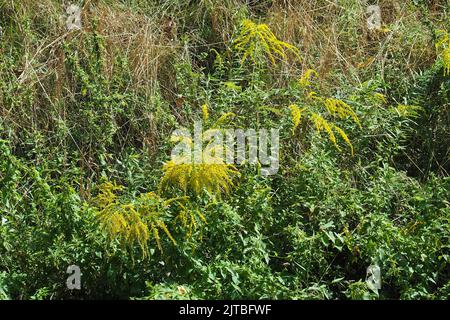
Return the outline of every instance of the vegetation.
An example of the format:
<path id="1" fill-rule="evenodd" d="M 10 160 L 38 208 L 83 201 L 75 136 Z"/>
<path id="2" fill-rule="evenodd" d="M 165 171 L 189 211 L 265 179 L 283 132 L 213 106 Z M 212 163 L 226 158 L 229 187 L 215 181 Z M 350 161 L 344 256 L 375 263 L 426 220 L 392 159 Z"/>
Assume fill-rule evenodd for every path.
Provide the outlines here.
<path id="1" fill-rule="evenodd" d="M 351 0 L 333 1 L 282 0 L 262 1 L 224 0 L 96 0 L 72 1 L 81 8 L 82 29 L 68 30 L 62 1 L 49 0 L 0 1 L 0 299 L 83 299 L 106 298 L 139 299 L 448 299 L 450 295 L 450 21 L 447 0 L 381 1 L 382 28 L 367 29 L 366 1 Z M 183 142 L 191 149 L 193 140 L 170 136 L 175 130 L 192 129 L 195 121 L 201 121 L 208 134 L 229 128 L 280 129 L 279 171 L 272 175 L 261 175 L 261 164 L 197 163 L 170 157 L 174 144 Z M 67 267 L 74 264 L 81 268 L 81 291 L 66 288 Z M 376 291 L 366 281 L 366 269 L 372 264 L 381 267 L 382 288 Z M 214 159 L 218 150 L 207 140 L 200 142 Z"/>

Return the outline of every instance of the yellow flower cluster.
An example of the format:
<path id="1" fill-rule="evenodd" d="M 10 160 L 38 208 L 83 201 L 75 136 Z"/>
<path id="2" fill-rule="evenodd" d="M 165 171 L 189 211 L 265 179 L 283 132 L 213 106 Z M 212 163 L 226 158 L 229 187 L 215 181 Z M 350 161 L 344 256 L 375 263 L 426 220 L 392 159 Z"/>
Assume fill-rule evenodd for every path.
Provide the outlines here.
<path id="1" fill-rule="evenodd" d="M 176 198 L 165 200 L 156 194 L 152 192 L 142 194 L 135 200 L 130 202 L 121 200 L 116 193 L 124 187 L 110 182 L 101 184 L 99 193 L 94 200 L 97 210 L 97 216 L 102 226 L 108 233 L 111 238 L 118 238 L 122 243 L 130 246 L 136 243 L 140 246 L 144 259 L 148 253 L 148 242 L 152 236 L 161 252 L 162 250 L 160 234 L 161 229 L 176 246 L 176 242 L 169 231 L 167 226 L 161 216 L 171 203 L 180 203 L 181 198 Z"/>
<path id="2" fill-rule="evenodd" d="M 300 54 L 298 48 L 288 43 L 279 40 L 270 29 L 267 24 L 258 24 L 251 21 L 252 20 L 245 19 L 242 23 L 240 33 L 234 43 L 234 48 L 239 52 L 243 52 L 242 63 L 249 57 L 256 62 L 260 55 L 261 51 L 265 53 L 273 65 L 275 65 L 277 57 L 285 61 L 288 57 L 287 52 L 291 52 L 298 60 L 301 60 Z"/>
<path id="3" fill-rule="evenodd" d="M 436 44 L 435 45 L 439 55 L 442 57 L 444 69 L 444 75 L 450 75 L 450 38 L 449 33 L 444 30 L 438 30 L 437 32 L 438 40 Z"/>
<path id="4" fill-rule="evenodd" d="M 323 116 L 321 114 L 317 107 L 322 107 L 331 118 L 338 119 L 345 119 L 350 118 L 361 128 L 360 120 L 350 105 L 339 99 L 333 98 L 323 98 L 313 91 L 309 91 L 307 97 L 310 102 L 307 106 L 301 108 L 296 104 L 291 104 L 289 107 L 291 114 L 291 120 L 293 124 L 293 133 L 301 122 L 302 116 L 304 113 L 306 119 L 310 121 L 318 133 L 326 132 L 330 140 L 338 150 L 341 150 L 338 145 L 335 131 L 349 147 L 352 155 L 354 151 L 353 145 L 344 130 Z M 308 89 L 311 85 L 310 79 L 313 74 L 318 78 L 318 73 L 312 69 L 308 69 L 298 81 L 299 86 L 304 89 Z"/>

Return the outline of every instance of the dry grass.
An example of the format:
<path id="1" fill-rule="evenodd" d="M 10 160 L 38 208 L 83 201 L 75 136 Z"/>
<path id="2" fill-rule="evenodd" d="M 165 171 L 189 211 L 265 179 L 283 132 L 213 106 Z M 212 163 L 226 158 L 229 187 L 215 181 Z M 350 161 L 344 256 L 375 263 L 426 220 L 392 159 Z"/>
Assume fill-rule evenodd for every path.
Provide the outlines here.
<path id="1" fill-rule="evenodd" d="M 89 0 L 84 2 L 81 31 L 68 32 L 65 27 L 64 11 L 65 7 L 55 0 L 24 0 L 20 1 L 0 0 L 0 18 L 10 24 L 12 32 L 4 31 L 4 41 L 21 45 L 8 46 L 21 49 L 19 61 L 10 75 L 21 87 L 15 89 L 14 96 L 27 95 L 32 98 L 24 102 L 19 99 L 15 106 L 1 106 L 1 114 L 12 130 L 36 128 L 49 132 L 55 113 L 63 119 L 68 111 L 64 107 L 64 101 L 74 101 L 76 84 L 65 72 L 66 57 L 62 48 L 63 40 L 75 43 L 80 54 L 86 54 L 83 37 L 94 30 L 94 21 L 98 21 L 95 31 L 105 39 L 106 61 L 111 62 L 118 54 L 128 61 L 130 77 L 126 91 L 148 98 L 149 104 L 159 89 L 164 98 L 175 109 L 177 94 L 174 64 L 200 51 L 206 51 L 218 44 L 226 45 L 232 37 L 241 16 L 250 14 L 255 21 L 259 18 L 268 24 L 280 39 L 298 46 L 303 58 L 302 63 L 283 63 L 281 82 L 300 76 L 306 69 L 315 68 L 330 88 L 341 85 L 343 80 L 349 84 L 357 84 L 376 74 L 388 81 L 431 65 L 435 59 L 435 53 L 432 43 L 432 34 L 423 21 L 421 12 L 409 2 L 398 0 L 380 0 L 384 28 L 389 28 L 387 32 L 366 30 L 365 2 L 356 0 L 331 1 L 287 0 L 259 1 L 229 0 L 202 0 L 193 4 L 188 1 L 168 1 L 153 7 L 150 1 L 138 7 L 128 6 L 117 1 Z M 435 22 L 443 20 L 445 0 L 430 1 L 429 17 Z M 146 117 L 152 129 L 142 138 L 155 148 L 158 139 L 153 114 Z M 114 63 L 105 63 L 104 75 L 111 79 L 116 72 Z M 212 34 L 203 35 L 202 30 L 210 30 Z M 190 38 L 190 42 L 186 45 L 182 37 Z"/>
<path id="2" fill-rule="evenodd" d="M 131 87 L 141 92 L 146 92 L 150 95 L 154 93 L 157 79 L 164 80 L 164 75 L 158 75 L 162 65 L 169 59 L 175 60 L 174 55 L 179 47 L 167 29 L 167 20 L 158 16 L 152 17 L 118 4 L 112 5 L 97 1 L 87 1 L 83 8 L 82 15 L 83 31 L 68 32 L 65 27 L 64 7 L 53 0 L 43 0 L 38 2 L 33 0 L 25 0 L 19 3 L 4 1 L 1 8 L 13 21 L 15 29 L 19 31 L 14 41 L 20 41 L 23 49 L 23 58 L 20 69 L 19 81 L 33 86 L 46 79 L 53 74 L 57 80 L 61 79 L 61 72 L 64 68 L 64 59 L 61 55 L 62 42 L 66 40 L 79 41 L 79 50 L 83 53 L 82 40 L 83 34 L 92 31 L 94 19 L 98 21 L 97 32 L 106 39 L 106 49 L 108 56 L 108 60 L 112 60 L 114 55 L 119 53 L 129 61 L 132 77 Z M 57 93 L 61 92 L 62 83 L 58 80 L 57 84 L 52 83 L 48 86 L 54 88 Z M 104 71 L 110 76 L 114 73 L 113 64 L 108 64 L 108 69 Z M 29 28 L 24 27 L 20 21 L 29 20 Z M 39 34 L 39 38 L 30 36 Z"/>
<path id="3" fill-rule="evenodd" d="M 22 22 L 25 15 L 30 22 L 29 30 L 17 23 L 19 34 L 16 39 L 23 44 L 23 59 L 19 76 L 19 82 L 34 87 L 38 90 L 45 89 L 44 95 L 52 99 L 61 98 L 67 79 L 63 78 L 64 60 L 60 46 L 64 39 L 78 37 L 82 52 L 82 33 L 92 30 L 92 21 L 98 20 L 97 32 L 106 38 L 106 51 L 110 61 L 118 52 L 128 60 L 131 71 L 130 89 L 150 96 L 154 95 L 158 83 L 175 97 L 176 91 L 173 64 L 186 49 L 179 40 L 179 33 L 187 30 L 186 23 L 190 21 L 197 24 L 198 28 L 205 24 L 209 25 L 217 40 L 228 42 L 232 36 L 238 15 L 236 8 L 249 7 L 248 13 L 257 8 L 268 8 L 266 13 L 271 27 L 280 39 L 295 44 L 300 48 L 304 61 L 302 67 L 295 64 L 285 66 L 283 72 L 289 76 L 298 75 L 308 68 L 314 68 L 326 79 L 333 81 L 335 72 L 343 72 L 349 81 L 359 81 L 364 72 L 377 72 L 383 76 L 386 64 L 398 63 L 393 69 L 404 71 L 413 71 L 430 64 L 436 58 L 431 44 L 431 35 L 421 20 L 420 12 L 408 2 L 383 0 L 379 2 L 382 12 L 383 25 L 391 31 L 367 31 L 365 14 L 366 6 L 363 1 L 349 0 L 340 2 L 324 0 L 313 1 L 303 0 L 274 0 L 270 7 L 259 3 L 231 0 L 223 1 L 203 0 L 198 3 L 196 9 L 179 18 L 170 13 L 176 5 L 171 2 L 161 7 L 161 11 L 145 12 L 116 3 L 100 1 L 86 1 L 83 10 L 83 31 L 68 33 L 64 25 L 64 7 L 53 0 L 25 0 L 19 3 L 3 0 L 2 8 L 8 17 Z M 441 9 L 445 1 L 433 1 L 430 5 L 432 18 L 442 19 Z M 114 72 L 112 62 L 104 72 L 111 77 Z M 28 35 L 37 32 L 41 38 L 33 39 Z"/>
<path id="4" fill-rule="evenodd" d="M 397 70 L 398 74 L 412 72 L 429 65 L 435 60 L 435 53 L 432 46 L 432 35 L 423 22 L 419 10 L 410 3 L 403 1 L 379 1 L 384 31 L 370 31 L 367 27 L 366 5 L 363 1 L 347 0 L 342 2 L 322 0 L 317 1 L 297 0 L 275 0 L 269 12 L 270 24 L 278 36 L 285 41 L 296 44 L 300 48 L 304 58 L 303 71 L 295 68 L 288 70 L 292 74 L 298 74 L 311 67 L 315 68 L 323 77 L 332 83 L 336 73 L 341 73 L 346 76 L 346 81 L 358 82 L 369 72 L 384 75 L 386 65 L 389 64 L 392 70 Z M 445 1 L 436 1 L 431 7 L 439 12 Z M 442 18 L 441 14 L 435 13 L 436 20 Z"/>

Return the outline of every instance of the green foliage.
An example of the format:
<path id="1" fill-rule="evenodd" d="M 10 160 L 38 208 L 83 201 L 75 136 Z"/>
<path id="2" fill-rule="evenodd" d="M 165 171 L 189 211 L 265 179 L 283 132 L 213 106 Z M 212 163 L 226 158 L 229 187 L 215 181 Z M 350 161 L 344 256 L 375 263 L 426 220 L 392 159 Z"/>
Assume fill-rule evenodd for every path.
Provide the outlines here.
<path id="1" fill-rule="evenodd" d="M 392 15 L 402 13 L 401 23 L 388 22 L 379 30 L 369 33 L 360 23 L 363 6 L 350 0 L 331 10 L 329 1 L 301 1 L 295 7 L 285 1 L 129 1 L 87 1 L 83 13 L 83 30 L 66 33 L 56 1 L 1 1 L 0 22 L 3 31 L 0 47 L 0 299 L 85 299 L 89 298 L 158 299 L 449 299 L 450 206 L 449 114 L 450 98 L 448 31 L 445 19 L 449 9 L 434 11 L 424 2 L 418 7 L 393 0 Z M 209 163 L 221 151 L 206 138 L 203 142 L 205 163 L 194 163 L 191 154 L 169 159 L 174 142 L 183 142 L 192 150 L 193 142 L 188 137 L 169 138 L 174 129 L 185 127 L 202 118 L 206 136 L 225 128 L 280 129 L 280 170 L 272 176 L 261 177 L 258 166 Z M 82 270 L 82 289 L 74 292 L 66 288 L 67 266 L 75 264 Z M 381 268 L 382 286 L 377 294 L 365 282 L 367 266 L 375 264 Z"/>

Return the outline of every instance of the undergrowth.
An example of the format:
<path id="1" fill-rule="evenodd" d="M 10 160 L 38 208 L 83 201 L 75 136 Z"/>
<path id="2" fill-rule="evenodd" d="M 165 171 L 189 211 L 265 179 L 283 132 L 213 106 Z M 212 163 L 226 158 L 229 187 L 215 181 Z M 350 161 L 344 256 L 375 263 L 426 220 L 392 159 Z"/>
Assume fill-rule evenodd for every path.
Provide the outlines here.
<path id="1" fill-rule="evenodd" d="M 201 1 L 73 1 L 82 7 L 82 29 L 68 31 L 63 20 L 64 10 L 59 1 L 0 1 L 0 299 L 84 299 L 88 298 L 159 299 L 449 299 L 450 153 L 450 49 L 447 1 L 378 1 L 382 11 L 382 28 L 367 30 L 364 1 L 309 1 L 303 0 L 263 1 L 217 0 Z M 212 143 L 214 134 L 229 129 L 279 129 L 279 170 L 271 176 L 261 175 L 261 163 L 230 164 L 217 155 L 228 151 Z M 78 265 L 82 271 L 82 290 L 69 290 L 66 286 L 68 265 Z M 200 120 L 205 130 L 200 143 L 204 150 L 199 160 L 191 152 L 196 146 L 188 132 Z M 373 264 L 381 268 L 382 286 L 378 292 L 366 284 L 366 269 Z M 186 152 L 171 158 L 175 143 L 183 143 Z"/>

